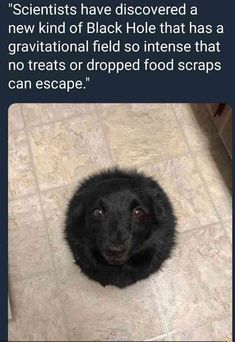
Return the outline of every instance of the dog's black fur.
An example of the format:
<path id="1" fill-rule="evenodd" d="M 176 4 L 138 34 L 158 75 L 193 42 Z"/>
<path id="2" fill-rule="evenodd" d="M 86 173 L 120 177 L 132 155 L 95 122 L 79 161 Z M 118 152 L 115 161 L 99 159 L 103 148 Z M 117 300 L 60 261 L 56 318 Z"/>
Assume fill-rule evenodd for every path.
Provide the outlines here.
<path id="1" fill-rule="evenodd" d="M 152 273 L 160 269 L 162 264 L 170 255 L 175 242 L 176 228 L 176 220 L 172 206 L 166 194 L 157 182 L 141 173 L 134 170 L 123 170 L 116 168 L 94 175 L 84 180 L 75 193 L 69 204 L 66 219 L 65 236 L 72 251 L 76 262 L 85 274 L 105 286 L 111 284 L 122 288 L 134 283 L 139 280 L 147 277 Z"/>

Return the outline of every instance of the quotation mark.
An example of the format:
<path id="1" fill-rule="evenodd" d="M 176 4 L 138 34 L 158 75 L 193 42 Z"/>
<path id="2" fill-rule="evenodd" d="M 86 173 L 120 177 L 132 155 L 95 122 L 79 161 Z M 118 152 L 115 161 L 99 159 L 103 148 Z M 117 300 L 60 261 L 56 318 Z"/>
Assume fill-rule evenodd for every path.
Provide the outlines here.
<path id="1" fill-rule="evenodd" d="M 8 5 L 10 9 L 11 8 L 13 7 L 13 3 L 9 3 Z"/>
<path id="2" fill-rule="evenodd" d="M 86 77 L 85 80 L 87 82 L 91 81 L 90 80 L 90 77 Z M 83 89 L 86 89 L 86 86 L 83 86 Z"/>

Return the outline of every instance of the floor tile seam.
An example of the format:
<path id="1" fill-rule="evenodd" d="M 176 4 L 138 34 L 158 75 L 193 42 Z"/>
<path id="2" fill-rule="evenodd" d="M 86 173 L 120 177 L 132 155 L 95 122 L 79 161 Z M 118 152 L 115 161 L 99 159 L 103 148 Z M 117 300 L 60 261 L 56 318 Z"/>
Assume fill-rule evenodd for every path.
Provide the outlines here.
<path id="1" fill-rule="evenodd" d="M 218 225 L 222 225 L 221 221 L 218 220 L 218 221 L 208 224 L 195 227 L 181 232 L 180 231 L 178 232 L 179 236 L 194 232 L 199 231 L 204 229 L 208 229 L 212 227 L 213 226 Z M 226 236 L 227 238 L 227 235 Z"/>
<path id="2" fill-rule="evenodd" d="M 172 342 L 169 332 L 168 327 L 165 316 L 162 309 L 160 300 L 159 298 L 156 290 L 152 279 L 150 279 L 151 288 L 153 293 L 155 303 L 157 307 L 158 312 L 160 315 L 161 319 L 161 323 L 165 332 L 165 333 L 161 335 L 163 335 L 165 334 L 170 342 L 171 340 Z"/>
<path id="3" fill-rule="evenodd" d="M 40 189 L 40 193 L 46 193 L 55 190 L 63 189 L 64 188 L 75 185 L 75 186 L 80 184 L 79 183 L 83 180 L 81 179 L 79 180 L 70 182 L 66 184 L 63 184 L 46 189 Z M 172 156 L 168 158 L 163 159 L 154 163 L 150 162 L 145 164 L 146 167 L 155 167 L 153 166 L 157 163 L 161 163 L 170 161 L 176 159 L 188 156 L 189 155 L 188 151 L 187 153 L 183 153 L 176 156 Z M 112 167 L 118 166 L 118 162 L 114 162 L 112 156 L 110 159 L 112 163 Z M 135 169 L 139 169 L 143 166 L 142 165 L 138 165 L 133 167 Z M 19 199 L 27 197 L 27 195 L 23 196 L 21 196 L 17 198 L 16 199 Z M 14 200 L 16 200 L 15 199 L 11 199 Z M 107 168 L 109 168 L 108 166 Z"/>
<path id="4" fill-rule="evenodd" d="M 162 335 L 155 336 L 151 338 L 144 340 L 144 342 L 159 341 L 160 342 L 161 340 L 161 338 L 163 338 L 167 337 L 167 334 L 160 334 Z"/>
<path id="5" fill-rule="evenodd" d="M 74 185 L 74 186 L 78 185 L 81 181 L 82 180 L 75 180 L 77 181 L 73 181 L 66 184 L 66 183 L 48 188 L 46 189 L 39 189 L 40 193 L 44 194 L 45 193 L 52 191 L 58 190 L 62 189 L 61 190 Z M 190 156 L 191 158 L 191 155 L 188 151 L 187 153 L 183 153 L 176 156 L 172 156 L 168 158 L 163 159 L 159 161 L 146 163 L 145 166 L 145 167 L 149 168 L 154 167 L 156 163 L 162 163 L 174 160 L 180 158 Z M 9 200 L 10 202 L 22 199 L 25 199 L 29 197 L 35 196 L 39 193 L 36 192 L 34 192 L 29 194 L 18 196 Z M 139 169 L 143 166 L 141 165 L 134 167 L 137 169 Z M 117 164 L 113 163 L 113 166 Z M 221 220 L 224 221 L 228 221 L 226 220 Z"/>
<path id="6" fill-rule="evenodd" d="M 65 122 L 71 120 L 69 119 L 79 118 L 79 117 L 81 114 L 79 111 L 74 114 L 71 115 L 67 117 L 64 117 L 48 121 L 49 122 L 44 122 L 36 124 L 27 125 L 25 121 L 25 118 L 23 108 L 20 110 L 22 111 L 22 115 L 24 120 L 24 128 L 30 131 L 32 129 L 37 128 L 41 128 L 45 126 L 47 126 L 61 122 Z M 89 113 L 85 114 L 82 113 L 83 116 L 88 115 L 89 115 Z M 74 103 L 77 104 L 83 104 L 81 103 Z"/>
<path id="7" fill-rule="evenodd" d="M 53 253 L 52 249 L 52 245 L 50 239 L 47 223 L 47 219 L 44 211 L 43 204 L 40 191 L 39 184 L 37 176 L 35 164 L 33 156 L 33 153 L 30 141 L 29 133 L 27 127 L 25 126 L 26 137 L 29 148 L 29 152 L 33 169 L 34 176 L 36 181 L 36 185 L 38 193 L 39 201 L 42 213 L 44 223 L 48 242 L 50 251 L 50 255 L 53 267 L 53 271 L 56 284 L 57 291 L 62 313 L 67 335 L 68 336 L 68 340 L 71 340 L 69 331 L 69 327 L 67 317 L 64 308 L 64 304 L 62 298 L 60 286 L 57 272 Z M 25 122 L 25 119 L 23 115 L 23 119 Z"/>
<path id="8" fill-rule="evenodd" d="M 99 110 L 97 114 L 96 112 L 97 119 L 99 123 L 100 128 L 102 132 L 103 138 L 105 142 L 108 152 L 110 161 L 111 161 L 113 167 L 116 163 L 116 161 L 114 160 L 110 144 L 109 143 L 109 142 L 104 125 L 103 120 L 99 112 Z"/>
<path id="9" fill-rule="evenodd" d="M 33 279 L 35 279 L 44 276 L 52 274 L 54 271 L 53 269 L 49 269 L 47 270 L 35 273 L 30 274 L 30 275 L 23 277 L 17 277 L 12 274 L 14 273 L 9 272 L 9 280 L 10 282 L 14 282 L 15 284 L 19 283 Z"/>

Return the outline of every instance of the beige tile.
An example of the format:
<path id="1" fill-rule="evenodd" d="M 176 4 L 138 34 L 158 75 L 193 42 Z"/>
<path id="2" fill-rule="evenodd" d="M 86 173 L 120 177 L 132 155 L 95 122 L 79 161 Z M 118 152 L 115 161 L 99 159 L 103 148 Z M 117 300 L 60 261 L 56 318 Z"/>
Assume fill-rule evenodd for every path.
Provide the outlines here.
<path id="1" fill-rule="evenodd" d="M 73 341 L 88 341 L 133 340 L 142 340 L 150 338 L 153 336 L 158 336 L 165 333 L 162 326 L 161 319 L 154 301 L 153 294 L 148 280 L 142 281 L 125 289 L 120 289 L 110 286 L 103 287 L 99 284 L 89 279 L 82 274 L 78 273 L 69 278 L 62 288 L 62 296 L 70 328 L 70 334 Z"/>
<path id="2" fill-rule="evenodd" d="M 178 231 L 184 231 L 212 223 L 218 222 L 218 218 L 214 210 L 207 194 L 205 190 L 200 176 L 190 155 L 186 155 L 181 157 L 153 164 L 153 165 L 140 168 L 155 178 L 165 190 L 171 200 L 178 219 Z"/>
<path id="3" fill-rule="evenodd" d="M 135 103 L 130 105 L 131 107 L 132 112 L 137 113 L 149 114 L 150 113 L 154 114 L 162 112 L 167 112 L 165 111 L 171 110 L 171 104 L 163 103 Z"/>
<path id="4" fill-rule="evenodd" d="M 219 224 L 207 228 L 196 230 L 179 235 L 178 240 L 178 245 L 172 258 L 167 263 L 163 271 L 153 276 L 154 285 L 158 292 L 159 298 L 169 331 L 176 330 L 188 331 L 209 321 L 213 321 L 222 319 L 231 315 L 231 258 L 231 247 L 221 225 Z"/>
<path id="5" fill-rule="evenodd" d="M 185 331 L 178 331 L 176 332 L 171 334 L 171 337 L 173 341 L 227 341 L 232 340 L 232 323 L 231 318 L 226 318 L 221 320 L 210 323 L 205 324 L 199 327 Z"/>
<path id="6" fill-rule="evenodd" d="M 21 110 L 20 104 L 13 104 L 9 107 L 8 114 L 8 126 L 9 132 L 11 132 L 15 130 L 19 130 L 24 128 L 24 125 Z"/>
<path id="7" fill-rule="evenodd" d="M 9 339 L 17 341 L 43 340 L 48 341 L 68 339 L 54 280 L 48 275 L 52 265 L 46 229 L 48 230 L 55 265 L 62 292 L 62 298 L 68 321 L 72 340 L 139 340 L 168 341 L 153 295 L 150 282 L 154 285 L 159 296 L 165 318 L 173 340 L 205 340 L 205 336 L 212 340 L 231 338 L 231 322 L 227 318 L 231 310 L 231 246 L 225 233 L 220 224 L 179 235 L 178 246 L 171 260 L 167 262 L 164 271 L 134 285 L 122 290 L 109 286 L 104 288 L 86 277 L 75 264 L 64 238 L 64 215 L 75 185 L 68 185 L 97 170 L 112 164 L 96 114 L 100 113 L 114 161 L 125 166 L 137 166 L 154 176 L 166 190 L 173 202 L 179 221 L 179 231 L 185 231 L 218 221 L 197 169 L 188 154 L 188 150 L 177 124 L 171 105 L 165 104 L 98 104 L 94 105 L 78 104 L 25 104 L 22 109 L 30 132 L 30 139 L 39 181 L 46 224 L 36 196 L 11 201 L 9 208 L 9 243 L 10 295 L 13 319 L 10 323 Z M 198 165 L 229 235 L 231 231 L 231 167 L 221 148 L 221 143 L 202 106 L 192 110 L 190 105 L 177 105 L 174 108 L 196 157 Z M 28 149 L 19 108 L 13 106 L 12 113 L 9 117 L 10 140 L 9 147 L 9 157 L 10 199 L 36 193 Z M 51 124 L 62 119 L 66 120 Z"/>
<path id="8" fill-rule="evenodd" d="M 58 278 L 63 282 L 69 276 L 74 273 L 79 272 L 79 268 L 74 264 L 74 260 L 67 244 L 64 238 L 64 229 L 65 215 L 67 208 L 69 199 L 70 199 L 75 189 L 75 186 L 67 186 L 62 188 L 48 191 L 41 194 L 44 212 L 46 217 L 51 246 L 52 246 L 53 257 L 57 271 Z"/>
<path id="9" fill-rule="evenodd" d="M 9 199 L 15 199 L 27 195 L 36 193 L 36 186 L 34 177 L 32 167 L 29 149 L 25 133 L 24 131 L 16 131 L 9 135 L 8 146 L 8 150 L 9 184 Z"/>
<path id="10" fill-rule="evenodd" d="M 174 108 L 174 109 L 178 118 L 187 140 L 190 146 L 193 151 L 204 151 L 209 149 L 213 146 L 216 146 L 220 141 L 217 131 L 210 117 L 209 118 L 208 110 L 206 104 L 175 104 L 171 106 Z"/>
<path id="11" fill-rule="evenodd" d="M 52 268 L 49 246 L 48 241 L 45 224 L 43 220 L 42 212 L 40 206 L 39 201 L 37 196 L 33 196 L 25 199 L 14 200 L 9 203 L 9 272 L 11 280 L 19 279 L 23 279 L 34 276 L 42 272 L 46 272 Z"/>
<path id="12" fill-rule="evenodd" d="M 18 282 L 12 282 L 10 288 L 10 294 L 13 314 L 13 320 L 10 321 L 9 326 L 9 341 L 67 341 L 68 339 L 61 306 L 54 278 L 50 275 L 45 275 L 31 279 Z"/>
<path id="13" fill-rule="evenodd" d="M 230 241 L 232 244 L 232 236 L 233 230 L 232 217 L 231 219 L 226 221 L 222 223 L 226 231 Z"/>
<path id="14" fill-rule="evenodd" d="M 230 158 L 227 152 L 221 143 L 217 148 L 210 151 L 211 152 L 204 151 L 195 154 L 197 164 L 201 174 L 205 181 L 207 185 L 211 195 L 211 197 L 215 205 L 222 220 L 229 219 L 232 215 L 232 195 L 231 197 L 232 189 L 232 163 Z"/>
<path id="15" fill-rule="evenodd" d="M 120 106 L 124 108 L 129 111 L 130 111 L 133 105 L 129 103 L 100 103 L 96 105 L 98 106 L 97 107 L 98 113 L 104 111 L 112 111 L 116 109 L 114 108 L 119 108 Z"/>
<path id="16" fill-rule="evenodd" d="M 129 105 L 122 104 L 108 109 L 103 108 L 100 112 L 104 128 L 113 158 L 114 162 L 124 166 L 137 166 L 152 162 L 154 160 L 161 160 L 187 152 L 187 147 L 177 125 L 174 114 L 172 110 L 153 110 L 151 109 L 143 111 L 140 106 L 140 111 L 137 111 L 137 104 L 133 112 Z"/>
<path id="17" fill-rule="evenodd" d="M 99 169 L 104 168 L 110 165 L 110 160 L 109 155 L 102 131 L 99 126 L 95 114 L 86 114 L 72 119 L 40 127 L 32 128 L 29 133 L 39 185 L 41 190 L 49 189 L 57 186 L 64 185 L 74 182 L 86 175 L 88 171 L 91 173 Z"/>
<path id="18" fill-rule="evenodd" d="M 30 127 L 37 125 L 41 125 L 66 118 L 83 114 L 90 114 L 96 111 L 96 104 L 71 104 L 73 103 L 67 104 L 60 104 L 23 104 L 22 107 L 23 112 L 27 126 Z"/>

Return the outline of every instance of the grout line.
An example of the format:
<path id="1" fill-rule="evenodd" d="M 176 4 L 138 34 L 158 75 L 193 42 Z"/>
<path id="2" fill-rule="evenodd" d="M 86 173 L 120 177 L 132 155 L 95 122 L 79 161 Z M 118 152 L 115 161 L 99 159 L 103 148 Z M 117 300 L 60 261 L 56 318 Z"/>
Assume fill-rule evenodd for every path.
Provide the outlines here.
<path id="1" fill-rule="evenodd" d="M 82 179 L 78 179 L 78 180 L 72 182 L 54 186 L 47 189 L 40 190 L 39 188 L 40 193 L 46 193 L 50 191 L 57 190 L 65 188 L 69 186 L 78 186 Z M 172 156 L 169 158 L 164 158 L 158 161 L 155 162 L 157 163 L 161 163 L 169 161 L 183 157 L 189 155 L 189 152 L 185 153 L 183 153 L 176 156 Z M 32 193 L 30 194 L 22 195 L 18 197 L 10 199 L 10 201 L 16 201 L 14 200 L 24 199 L 30 196 L 33 196 L 37 194 L 38 193 Z M 132 168 L 134 168 L 139 169 L 143 167 L 151 167 L 155 165 L 155 163 L 152 163 L 151 162 L 141 165 L 137 165 Z M 110 156 L 111 161 L 113 162 L 112 158 Z M 110 166 L 111 167 L 115 165 L 115 162 L 114 164 Z M 110 168 L 108 167 L 102 167 L 105 168 Z"/>
<path id="2" fill-rule="evenodd" d="M 63 317 L 67 334 L 68 338 L 68 340 L 71 340 L 68 327 L 68 321 L 65 312 L 59 284 L 59 282 L 56 269 L 55 262 L 51 246 L 50 238 L 47 226 L 47 220 L 44 212 L 41 195 L 38 181 L 36 171 L 35 165 L 33 157 L 33 154 L 30 142 L 29 133 L 27 127 L 25 127 L 25 129 L 26 137 L 29 149 L 30 158 L 31 158 L 33 173 L 35 178 L 36 186 L 39 198 L 39 202 L 41 207 L 43 218 L 43 220 L 45 224 L 45 228 L 49 245 L 51 258 L 53 266 L 55 279 L 57 287 L 58 295 L 61 306 L 62 314 L 63 312 Z M 25 124 L 25 119 L 23 115 L 23 120 Z"/>
<path id="3" fill-rule="evenodd" d="M 53 187 L 43 190 L 38 189 L 41 194 L 45 194 L 51 191 L 62 190 L 67 188 L 71 186 L 74 186 L 74 190 L 75 192 L 76 188 L 80 183 L 79 179 L 78 181 L 71 182 L 67 184 L 64 184 Z M 32 193 L 24 195 L 18 196 L 20 197 L 12 198 L 8 201 L 10 202 L 13 202 L 19 200 L 26 199 L 30 197 L 37 196 L 38 194 L 38 192 L 34 192 L 36 193 Z"/>
<path id="4" fill-rule="evenodd" d="M 80 118 L 78 117 L 82 115 L 84 116 L 89 114 L 85 113 L 79 113 L 79 109 L 76 109 L 74 114 L 70 114 L 72 115 L 66 117 L 62 117 L 58 119 L 53 119 L 49 121 L 35 124 L 27 125 L 26 121 L 25 123 L 24 111 L 22 107 L 22 104 L 20 104 L 21 108 L 22 118 L 23 116 L 24 128 L 27 129 L 39 128 L 41 127 L 57 123 L 64 122 L 71 119 L 76 118 Z M 94 109 L 96 109 L 95 107 L 100 104 L 98 103 L 89 103 L 93 105 L 94 105 Z M 74 103 L 72 104 L 77 105 L 83 104 L 85 103 Z M 45 103 L 43 103 L 38 103 L 38 105 L 41 105 Z M 63 105 L 62 103 L 58 103 L 58 105 Z M 46 103 L 49 105 L 51 105 L 51 103 Z"/>
<path id="5" fill-rule="evenodd" d="M 23 119 L 24 124 L 24 127 L 19 129 L 13 129 L 13 131 L 21 130 L 22 129 L 26 128 L 30 129 L 32 128 L 36 128 L 48 125 L 55 123 L 62 122 L 70 119 L 73 118 L 79 117 L 79 115 L 81 115 L 81 113 L 79 113 L 79 109 L 76 109 L 74 114 L 70 114 L 72 115 L 66 117 L 62 117 L 58 119 L 53 119 L 49 121 L 35 124 L 27 125 L 28 124 Z M 99 111 L 99 105 L 107 104 L 102 102 L 103 103 L 89 103 L 87 104 L 94 105 L 95 110 Z M 24 111 L 22 107 L 23 104 L 24 106 L 24 103 L 18 103 L 21 109 L 22 116 L 25 120 L 24 113 Z M 52 105 L 52 103 L 36 103 L 36 105 Z M 78 106 L 81 104 L 86 104 L 88 103 L 70 103 L 76 106 L 77 104 Z M 131 105 L 133 103 L 121 103 L 123 102 L 117 104 Z M 55 103 L 58 104 L 60 106 L 62 106 L 67 103 Z M 114 103 L 107 103 L 110 104 L 116 104 Z M 83 113 L 82 114 L 83 115 L 87 115 Z M 25 103 L 28 104 L 32 104 L 30 103 Z M 149 104 L 153 104 L 151 103 L 146 103 Z M 139 103 L 137 104 L 141 104 L 143 103 Z M 163 104 L 165 103 L 160 103 Z"/>
<path id="6" fill-rule="evenodd" d="M 227 123 L 227 122 L 229 119 L 231 113 L 229 112 L 228 112 L 226 117 L 224 118 L 224 122 L 223 123 L 218 131 L 219 135 L 221 137 L 221 141 L 222 139 L 221 134 L 224 128 Z"/>
<path id="7" fill-rule="evenodd" d="M 10 198 L 8 199 L 8 203 L 9 203 L 19 200 L 26 199 L 30 197 L 32 197 L 38 195 L 38 193 L 36 192 L 32 192 L 34 193 L 30 193 L 12 198 Z"/>
<path id="8" fill-rule="evenodd" d="M 213 122 L 213 125 L 216 129 L 218 136 L 220 139 L 224 148 L 225 148 L 231 160 L 232 160 L 232 157 L 231 152 L 227 147 L 223 140 L 223 139 L 221 135 L 223 129 L 229 118 L 230 113 L 232 115 L 229 111 L 227 114 L 227 116 L 222 126 L 223 127 L 218 128 L 215 123 L 215 122 L 212 118 L 210 114 L 209 117 L 210 117 L 212 124 Z M 212 113 L 211 107 L 207 105 L 207 112 Z"/>
<path id="9" fill-rule="evenodd" d="M 150 341 L 148 342 L 153 341 L 159 341 L 160 342 L 162 338 L 164 338 L 168 335 L 164 334 L 159 335 L 152 338 L 144 340 L 144 342 Z"/>
<path id="10" fill-rule="evenodd" d="M 165 334 L 167 335 L 168 341 L 172 341 L 168 328 L 165 318 L 165 317 L 162 310 L 161 304 L 156 291 L 154 286 L 153 281 L 154 280 L 150 279 L 152 291 L 153 291 L 155 302 L 157 306 L 161 319 L 163 326 L 165 330 Z"/>
<path id="11" fill-rule="evenodd" d="M 212 222 L 212 223 L 201 226 L 196 227 L 186 230 L 182 232 L 178 231 L 178 234 L 181 235 L 187 234 L 187 233 L 200 230 L 209 228 L 213 225 L 221 224 L 222 225 L 221 221 L 215 221 L 217 222 Z"/>
<path id="12" fill-rule="evenodd" d="M 43 190 L 38 189 L 41 194 L 45 194 L 51 191 L 62 190 L 67 188 L 71 186 L 75 186 L 75 187 L 79 185 L 80 183 L 80 181 L 76 181 L 65 184 L 64 184 L 53 187 Z M 23 199 L 37 195 L 37 193 L 31 193 L 33 194 L 23 195 L 22 196 L 15 198 L 14 198 L 9 201 L 14 201 L 16 200 Z"/>
<path id="13" fill-rule="evenodd" d="M 51 274 L 51 271 L 49 270 L 44 270 L 46 271 L 42 271 L 40 272 L 34 273 L 25 277 L 19 278 L 15 277 L 12 273 L 9 272 L 9 281 L 11 282 L 18 283 L 26 281 L 31 279 L 35 279 L 35 278 Z"/>
<path id="14" fill-rule="evenodd" d="M 104 140 L 106 144 L 107 149 L 109 154 L 109 157 L 113 166 L 114 165 L 116 164 L 116 161 L 115 163 L 112 155 L 110 146 L 108 140 L 106 132 L 104 126 L 103 121 L 101 117 L 99 112 L 97 113 L 96 114 L 98 120 L 99 124 L 99 125 L 101 129 Z"/>
<path id="15" fill-rule="evenodd" d="M 174 106 L 172 105 L 173 110 L 178 124 L 179 129 L 180 129 L 185 141 L 187 145 L 189 150 L 189 154 L 190 154 L 194 163 L 198 173 L 202 181 L 202 183 L 207 194 L 218 219 L 221 224 L 224 231 L 225 235 L 229 241 L 230 245 L 231 243 L 231 242 L 227 232 L 224 226 L 222 218 L 219 213 L 213 200 L 208 186 L 204 178 L 198 165 L 197 161 L 189 143 L 187 139 L 183 129 L 181 125 L 181 123 L 176 114 L 176 112 Z M 209 117 L 209 114 L 207 109 L 206 115 Z"/>
<path id="16" fill-rule="evenodd" d="M 226 219 L 223 221 L 218 220 L 209 224 L 203 225 L 195 226 L 192 228 L 188 229 L 184 231 L 178 231 L 179 235 L 183 235 L 183 234 L 197 230 L 204 229 L 212 226 L 212 225 L 226 223 L 230 221 L 230 219 Z M 74 182 L 67 184 L 52 188 L 46 190 L 40 191 L 40 194 L 45 194 L 51 191 L 62 190 L 66 189 L 71 186 L 74 185 L 75 187 L 80 183 Z M 30 198 L 28 197 L 38 196 L 38 193 L 33 193 L 35 194 L 26 195 L 12 199 L 8 202 L 13 202 L 15 201 Z M 75 191 L 76 187 L 74 190 Z"/>

